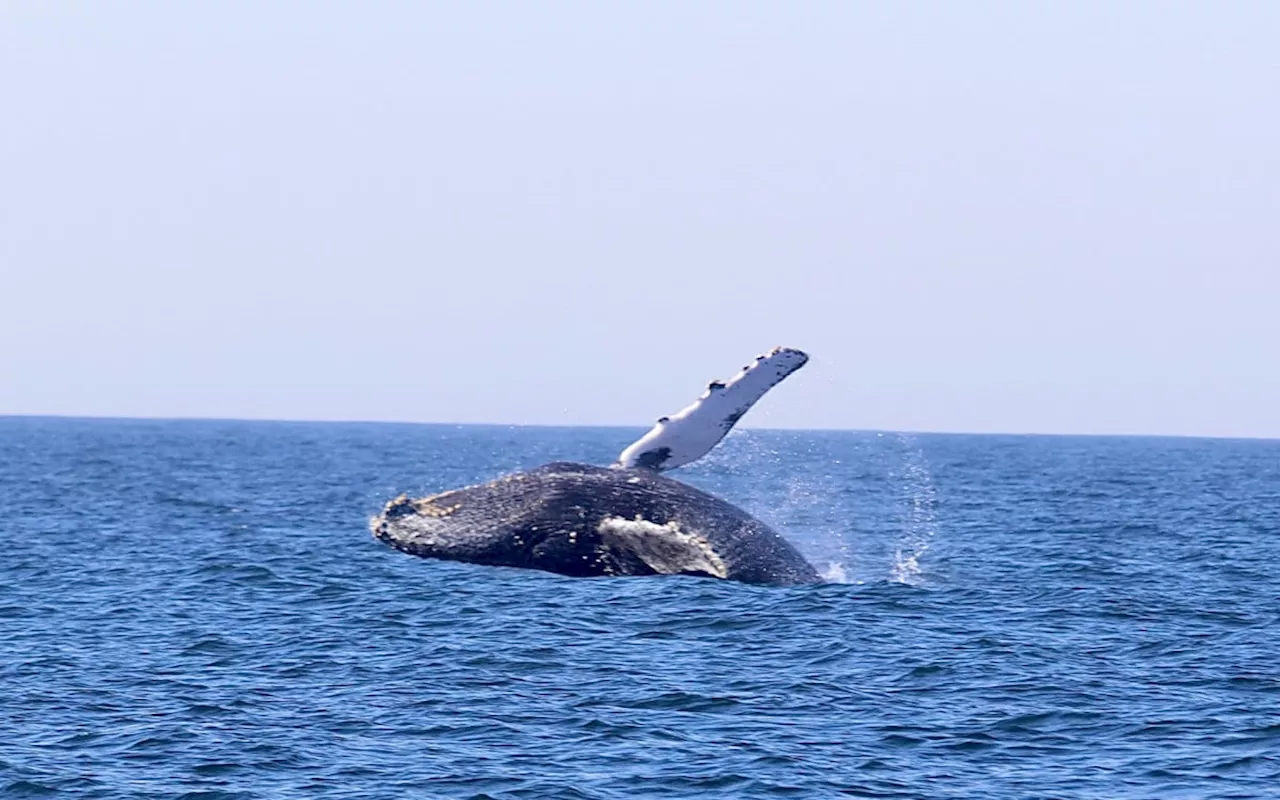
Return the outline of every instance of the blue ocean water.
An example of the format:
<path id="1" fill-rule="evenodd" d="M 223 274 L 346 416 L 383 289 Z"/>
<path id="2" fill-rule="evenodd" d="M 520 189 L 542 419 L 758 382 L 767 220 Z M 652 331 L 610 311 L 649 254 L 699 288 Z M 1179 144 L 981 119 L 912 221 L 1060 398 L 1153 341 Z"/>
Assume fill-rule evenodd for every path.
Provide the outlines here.
<path id="1" fill-rule="evenodd" d="M 684 577 L 592 579 L 415 559 L 373 541 L 366 520 L 395 494 L 438 491 L 559 458 L 607 463 L 641 430 L 0 418 L 0 795 L 11 797 L 276 798 L 487 797 L 1280 798 L 1280 441 L 911 435 L 849 432 L 741 432 L 680 476 L 772 522 L 833 580 L 823 585 L 779 589 Z"/>

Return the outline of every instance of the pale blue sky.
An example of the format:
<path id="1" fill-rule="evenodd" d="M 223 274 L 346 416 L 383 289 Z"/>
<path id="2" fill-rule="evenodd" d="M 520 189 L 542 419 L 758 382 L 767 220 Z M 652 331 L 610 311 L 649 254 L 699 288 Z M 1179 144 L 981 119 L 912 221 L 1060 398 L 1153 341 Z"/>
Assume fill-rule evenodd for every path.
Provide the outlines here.
<path id="1" fill-rule="evenodd" d="M 0 14 L 0 413 L 648 425 L 776 343 L 807 349 L 814 358 L 745 420 L 754 426 L 1280 436 L 1280 2 L 653 2 L 428 3 L 212 2 L 9 2 Z"/>

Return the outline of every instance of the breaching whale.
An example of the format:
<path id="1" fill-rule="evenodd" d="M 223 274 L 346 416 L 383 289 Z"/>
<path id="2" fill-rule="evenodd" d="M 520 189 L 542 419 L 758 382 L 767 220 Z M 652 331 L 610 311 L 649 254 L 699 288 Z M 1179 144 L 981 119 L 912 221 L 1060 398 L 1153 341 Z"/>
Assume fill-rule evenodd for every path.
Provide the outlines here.
<path id="1" fill-rule="evenodd" d="M 611 468 L 558 461 L 481 484 L 416 499 L 400 495 L 369 523 L 374 537 L 404 552 L 426 557 L 492 565 L 540 569 L 572 576 L 686 574 L 762 584 L 790 585 L 820 581 L 816 571 L 781 535 L 736 506 L 659 472 L 689 464 L 709 452 L 761 396 L 807 362 L 809 356 L 798 350 L 779 347 L 761 356 L 728 381 L 713 381 L 692 405 L 657 422 L 653 429 L 624 450 Z"/>

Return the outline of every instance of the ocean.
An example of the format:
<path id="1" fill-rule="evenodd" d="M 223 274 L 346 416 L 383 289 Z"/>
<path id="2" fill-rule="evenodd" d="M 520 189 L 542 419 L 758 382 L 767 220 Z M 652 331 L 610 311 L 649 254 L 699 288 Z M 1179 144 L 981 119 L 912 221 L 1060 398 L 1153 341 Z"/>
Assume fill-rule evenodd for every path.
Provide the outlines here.
<path id="1" fill-rule="evenodd" d="M 690 577 L 572 579 L 548 573 L 423 560 L 394 551 L 370 537 L 367 520 L 397 493 L 428 494 L 558 459 L 608 464 L 642 429 L 71 419 L 0 417 L 0 796 L 114 798 L 829 798 L 1280 798 L 1280 441 L 737 431 L 703 461 L 672 473 L 753 513 L 790 539 L 829 580 L 824 584 L 780 589 Z"/>

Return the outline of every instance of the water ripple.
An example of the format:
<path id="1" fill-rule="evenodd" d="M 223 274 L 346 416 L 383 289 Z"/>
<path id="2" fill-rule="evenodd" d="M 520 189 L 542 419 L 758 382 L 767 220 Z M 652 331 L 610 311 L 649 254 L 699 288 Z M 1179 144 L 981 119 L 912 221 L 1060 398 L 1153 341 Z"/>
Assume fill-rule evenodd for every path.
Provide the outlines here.
<path id="1" fill-rule="evenodd" d="M 539 573 L 422 561 L 382 548 L 365 533 L 365 519 L 395 492 L 437 489 L 560 457 L 607 462 L 628 431 L 0 419 L 0 526 L 5 552 L 0 577 L 0 797 L 274 798 L 279 797 L 834 797 L 963 798 L 1268 797 L 1280 783 L 1279 673 L 1280 444 L 1252 442 L 749 432 L 683 476 L 767 518 L 815 559 L 838 565 L 847 582 L 779 590 L 698 579 L 575 580 Z"/>

